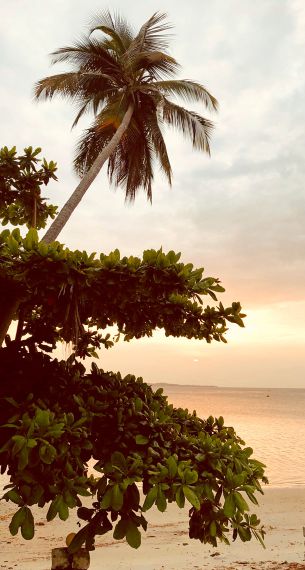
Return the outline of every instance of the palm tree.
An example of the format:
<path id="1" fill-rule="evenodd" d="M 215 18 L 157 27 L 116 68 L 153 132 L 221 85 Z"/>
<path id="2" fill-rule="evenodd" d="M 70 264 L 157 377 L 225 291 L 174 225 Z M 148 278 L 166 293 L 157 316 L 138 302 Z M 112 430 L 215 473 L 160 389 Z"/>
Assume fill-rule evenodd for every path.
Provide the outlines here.
<path id="1" fill-rule="evenodd" d="M 81 181 L 60 212 L 43 238 L 48 243 L 54 241 L 104 164 L 108 160 L 109 181 L 124 188 L 126 200 L 133 201 L 139 188 L 143 188 L 150 202 L 152 198 L 153 161 L 157 160 L 171 185 L 172 170 L 162 132 L 163 124 L 173 126 L 191 139 L 193 147 L 210 154 L 209 138 L 213 125 L 211 121 L 173 102 L 170 98 L 176 96 L 188 101 L 202 102 L 209 110 L 217 110 L 217 100 L 199 83 L 188 80 L 172 79 L 180 66 L 167 52 L 169 35 L 164 33 L 170 28 L 164 13 L 156 13 L 134 34 L 128 23 L 119 16 L 113 17 L 108 11 L 95 17 L 88 36 L 74 45 L 55 50 L 52 63 L 67 62 L 72 65 L 72 71 L 50 76 L 39 81 L 35 87 L 36 99 L 51 99 L 56 94 L 71 99 L 77 106 L 78 112 L 73 124 L 74 127 L 85 112 L 93 111 L 95 118 L 93 123 L 85 132 L 79 142 L 74 163 L 76 171 L 81 177 Z"/>

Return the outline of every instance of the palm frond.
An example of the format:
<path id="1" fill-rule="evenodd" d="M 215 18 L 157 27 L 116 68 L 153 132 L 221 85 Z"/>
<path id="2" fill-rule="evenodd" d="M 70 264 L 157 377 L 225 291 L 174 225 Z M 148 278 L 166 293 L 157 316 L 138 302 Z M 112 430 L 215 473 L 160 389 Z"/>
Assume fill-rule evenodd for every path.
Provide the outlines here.
<path id="1" fill-rule="evenodd" d="M 167 17 L 167 13 L 155 12 L 152 17 L 147 20 L 141 28 L 138 34 L 135 38 L 133 44 L 138 49 L 136 50 L 146 51 L 165 50 L 168 46 L 169 35 L 164 33 L 173 27 L 169 23 L 165 21 Z"/>
<path id="2" fill-rule="evenodd" d="M 165 51 L 168 46 L 169 34 L 163 33 L 172 28 L 168 22 L 163 22 L 167 17 L 167 15 L 163 13 L 155 13 L 141 28 L 138 34 L 130 44 L 122 59 L 127 67 L 132 68 L 140 53 L 145 52 Z"/>
<path id="3" fill-rule="evenodd" d="M 124 189 L 126 200 L 132 202 L 135 198 L 137 191 L 143 187 L 148 199 L 152 200 L 153 162 L 153 156 L 157 154 L 160 164 L 170 180 L 171 170 L 163 138 L 158 129 L 153 123 L 153 119 L 146 124 L 147 108 L 145 112 L 143 101 L 141 106 L 143 114 L 142 118 L 140 108 L 132 119 L 128 129 L 108 161 L 108 174 L 111 183 Z M 87 130 L 78 143 L 74 165 L 78 174 L 83 175 L 87 172 L 103 148 L 108 144 L 120 123 L 126 110 L 126 104 L 114 99 L 112 104 L 108 104 L 98 115 L 92 126 Z M 154 103 L 150 102 L 151 108 Z"/>
<path id="4" fill-rule="evenodd" d="M 192 142 L 194 148 L 207 152 L 210 156 L 210 145 L 209 143 L 213 127 L 213 123 L 209 120 L 197 114 L 171 102 L 164 98 L 162 107 L 164 120 L 167 124 L 176 128 L 182 132 L 185 136 L 189 137 Z"/>
<path id="5" fill-rule="evenodd" d="M 72 125 L 72 129 L 76 126 L 81 117 L 86 113 L 92 111 L 95 116 L 100 112 L 103 105 L 107 105 L 117 94 L 119 92 L 115 89 L 107 89 L 109 90 L 104 90 L 93 95 L 88 94 L 87 99 L 83 94 L 80 98 L 76 99 L 76 108 L 78 108 L 77 114 Z"/>
<path id="6" fill-rule="evenodd" d="M 172 170 L 170 162 L 168 155 L 166 146 L 160 126 L 160 120 L 158 120 L 158 114 L 155 109 L 150 113 L 146 113 L 143 118 L 145 123 L 145 127 L 153 148 L 154 154 L 159 162 L 161 169 L 165 175 L 168 181 L 169 185 L 171 185 L 172 179 Z"/>
<path id="7" fill-rule="evenodd" d="M 203 102 L 206 108 L 213 111 L 218 111 L 218 102 L 214 96 L 203 86 L 196 82 L 188 80 L 166 80 L 164 81 L 152 82 L 151 87 L 158 90 L 166 96 L 171 95 L 180 97 L 187 101 Z"/>
<path id="8" fill-rule="evenodd" d="M 78 69 L 83 69 L 87 71 L 98 71 L 107 74 L 112 74 L 116 77 L 122 73 L 121 67 L 116 58 L 108 50 L 104 48 L 102 43 L 94 39 L 86 38 L 77 42 L 72 46 L 67 46 L 54 51 L 51 55 L 53 64 L 64 62 L 67 62 Z"/>
<path id="9" fill-rule="evenodd" d="M 77 144 L 75 150 L 74 169 L 79 176 L 84 176 L 87 172 L 105 146 L 109 143 L 114 133 L 114 129 L 109 128 L 102 131 L 97 128 L 96 122 L 95 120 L 92 126 L 84 131 Z"/>
<path id="10" fill-rule="evenodd" d="M 123 42 L 119 34 L 113 30 L 104 26 L 99 26 L 92 31 L 94 31 L 98 30 L 109 36 L 110 36 L 111 39 L 104 43 L 108 50 L 113 52 L 118 56 L 122 55 L 125 51 L 125 47 Z"/>
<path id="11" fill-rule="evenodd" d="M 77 73 L 71 72 L 69 73 L 64 73 L 45 78 L 37 83 L 35 87 L 34 94 L 37 99 L 51 99 L 55 95 L 59 95 L 65 98 L 70 98 L 76 105 L 78 112 L 72 126 L 72 128 L 77 124 L 81 116 L 87 111 L 92 109 L 95 115 L 102 105 L 108 102 L 115 94 L 117 95 L 120 90 L 112 86 L 107 76 L 101 74 L 83 73 Z"/>
<path id="12" fill-rule="evenodd" d="M 85 113 L 89 111 L 89 106 L 91 105 L 91 101 L 92 100 L 88 99 L 86 100 L 80 104 L 79 109 L 75 118 L 72 124 L 71 130 L 72 129 L 78 124 L 78 123 L 80 119 Z"/>
<path id="13" fill-rule="evenodd" d="M 109 10 L 101 12 L 92 17 L 90 24 L 90 34 L 97 30 L 101 30 L 105 33 L 107 33 L 112 37 L 117 39 L 122 48 L 122 53 L 128 48 L 130 44 L 134 37 L 134 33 L 130 25 L 125 18 L 122 17 L 119 13 L 115 13 L 113 16 Z"/>
<path id="14" fill-rule="evenodd" d="M 50 76 L 43 79 L 39 81 L 35 84 L 34 91 L 35 97 L 38 99 L 44 98 L 47 99 L 51 99 L 55 94 L 59 94 L 64 97 L 69 97 L 73 98 L 77 96 L 81 89 L 79 82 L 79 76 L 74 72 L 68 72 Z"/>
<path id="15" fill-rule="evenodd" d="M 78 142 L 74 163 L 76 171 L 82 176 L 86 174 L 102 150 L 108 145 L 122 121 L 127 109 L 133 108 L 133 114 L 128 126 L 114 151 L 109 148 L 108 173 L 111 182 L 124 189 L 126 201 L 133 201 L 138 190 L 142 187 L 150 201 L 152 196 L 153 164 L 155 159 L 171 185 L 172 170 L 162 132 L 163 122 L 174 127 L 191 139 L 194 148 L 210 153 L 210 137 L 213 126 L 211 121 L 171 101 L 172 97 L 179 97 L 183 100 L 199 102 L 212 111 L 217 111 L 217 101 L 204 86 L 194 81 L 173 79 L 180 65 L 167 51 L 170 26 L 164 13 L 157 12 L 145 22 L 136 35 L 125 19 L 107 11 L 99 14 L 92 20 L 90 35 L 79 40 L 73 45 L 61 48 L 53 52 L 53 63 L 66 62 L 72 66 L 72 71 L 44 78 L 36 84 L 35 95 L 37 99 L 50 99 L 56 94 L 71 99 L 76 107 L 74 127 L 85 113 L 92 112 L 96 118 Z"/>
<path id="16" fill-rule="evenodd" d="M 153 150 L 148 138 L 142 133 L 137 137 L 137 141 L 133 140 L 128 149 L 128 174 L 126 182 L 124 186 L 125 194 L 125 200 L 132 203 L 135 199 L 137 191 L 141 188 L 143 188 L 147 198 L 151 203 L 152 199 L 152 183 L 154 178 L 152 165 L 153 155 Z M 139 144 L 135 144 L 136 141 Z"/>
<path id="17" fill-rule="evenodd" d="M 161 80 L 165 77 L 174 76 L 177 72 L 180 66 L 174 58 L 165 53 L 158 51 L 152 52 L 140 52 L 135 58 L 133 62 L 132 69 L 134 71 L 141 71 L 141 81 L 142 83 Z"/>
<path id="18" fill-rule="evenodd" d="M 134 115 L 126 133 L 114 152 L 109 159 L 108 168 L 109 181 L 116 186 L 120 186 L 124 189 L 126 202 L 133 202 L 137 192 L 141 187 L 146 194 L 148 200 L 152 201 L 152 192 L 153 170 L 152 164 L 153 158 L 153 149 L 147 133 L 143 129 L 141 124 Z"/>
<path id="19" fill-rule="evenodd" d="M 74 166 L 77 173 L 82 176 L 87 172 L 99 154 L 111 139 L 122 120 L 128 105 L 125 99 L 120 98 L 114 96 L 109 99 L 107 104 L 99 113 L 96 117 L 94 122 L 91 126 L 80 139 L 77 145 L 76 152 L 76 157 L 74 161 Z"/>

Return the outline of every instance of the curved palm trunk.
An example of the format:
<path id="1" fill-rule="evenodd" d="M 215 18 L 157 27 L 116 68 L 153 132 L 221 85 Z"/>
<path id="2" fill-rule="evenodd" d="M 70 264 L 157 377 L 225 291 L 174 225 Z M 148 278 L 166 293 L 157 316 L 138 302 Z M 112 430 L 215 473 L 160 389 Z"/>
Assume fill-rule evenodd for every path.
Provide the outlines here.
<path id="1" fill-rule="evenodd" d="M 5 303 L 1 304 L 0 311 L 0 348 L 1 348 L 10 325 L 18 309 L 20 301 L 20 298 L 17 292 L 13 291 L 6 294 L 5 299 Z"/>
<path id="2" fill-rule="evenodd" d="M 56 239 L 77 206 L 105 163 L 113 152 L 120 141 L 130 122 L 134 109 L 134 104 L 130 103 L 121 123 L 117 130 L 108 144 L 98 156 L 87 173 L 80 182 L 51 225 L 42 239 L 45 243 L 49 244 Z"/>
<path id="3" fill-rule="evenodd" d="M 120 141 L 130 122 L 134 109 L 134 104 L 130 103 L 121 123 L 111 140 L 98 156 L 89 170 L 65 204 L 52 224 L 42 239 L 45 243 L 49 244 L 56 239 L 86 192 L 98 174 L 104 164 L 108 159 Z M 20 296 L 16 293 L 12 293 L 12 298 L 6 299 L 6 304 L 0 308 L 0 348 L 2 345 L 6 334 L 13 318 L 20 304 Z M 36 222 L 36 211 L 34 211 L 33 218 L 33 225 L 35 228 Z"/>

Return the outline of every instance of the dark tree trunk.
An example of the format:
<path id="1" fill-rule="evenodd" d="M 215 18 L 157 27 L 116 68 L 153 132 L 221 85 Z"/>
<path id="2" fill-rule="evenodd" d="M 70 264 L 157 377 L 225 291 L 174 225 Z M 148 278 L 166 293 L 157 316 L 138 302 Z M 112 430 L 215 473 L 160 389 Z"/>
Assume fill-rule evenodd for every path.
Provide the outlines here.
<path id="1" fill-rule="evenodd" d="M 16 288 L 12 287 L 12 284 L 8 283 L 8 286 L 3 288 L 0 292 L 0 298 L 1 296 L 0 305 L 0 348 L 2 345 L 10 325 L 17 312 L 20 302 L 20 292 Z"/>

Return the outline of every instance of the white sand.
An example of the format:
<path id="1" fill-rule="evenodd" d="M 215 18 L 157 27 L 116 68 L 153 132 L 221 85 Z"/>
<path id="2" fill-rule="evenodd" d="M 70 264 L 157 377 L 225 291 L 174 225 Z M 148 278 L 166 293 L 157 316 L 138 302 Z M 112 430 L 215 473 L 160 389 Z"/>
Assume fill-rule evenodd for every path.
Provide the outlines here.
<path id="1" fill-rule="evenodd" d="M 237 541 L 229 546 L 221 545 L 215 549 L 188 538 L 188 512 L 171 505 L 163 515 L 156 510 L 146 513 L 149 523 L 147 533 L 143 538 L 141 547 L 137 550 L 133 550 L 124 542 L 113 540 L 111 534 L 98 538 L 96 551 L 92 552 L 90 570 L 191 570 L 195 569 L 224 570 L 237 570 L 242 568 L 268 570 L 305 569 L 303 526 L 305 526 L 305 487 L 298 488 L 267 488 L 265 494 L 260 500 L 261 507 L 255 510 L 264 524 L 267 532 L 265 550 L 255 541 L 244 543 Z M 19 536 L 11 537 L 8 528 L 10 516 L 15 510 L 3 501 L 0 505 L 0 535 L 1 541 L 0 568 L 24 570 L 51 570 L 50 555 L 51 548 L 64 545 L 65 535 L 77 529 L 74 516 L 64 523 L 58 519 L 47 524 L 40 511 L 36 514 L 37 528 L 33 541 L 25 541 Z"/>

